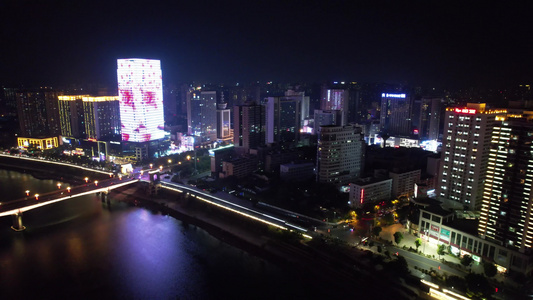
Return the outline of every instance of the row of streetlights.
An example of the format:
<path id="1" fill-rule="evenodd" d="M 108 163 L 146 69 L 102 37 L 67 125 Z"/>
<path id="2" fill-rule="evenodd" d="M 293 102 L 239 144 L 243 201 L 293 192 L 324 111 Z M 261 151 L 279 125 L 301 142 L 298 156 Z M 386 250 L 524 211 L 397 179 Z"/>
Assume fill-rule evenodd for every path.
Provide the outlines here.
<path id="1" fill-rule="evenodd" d="M 25 190 L 26 196 L 29 196 L 30 194 L 30 190 Z M 71 188 L 69 185 L 66 189 L 69 194 L 71 190 Z M 39 194 L 35 194 L 34 196 L 37 201 L 40 195 Z M 61 183 L 57 183 L 58 190 L 59 189 L 60 189 L 62 185 Z M 90 178 L 86 177 L 84 179 L 87 184 Z M 96 187 L 98 184 L 98 180 L 97 180 L 94 181 Z M 120 173 L 119 178 L 121 180 L 122 180 L 122 176 Z"/>

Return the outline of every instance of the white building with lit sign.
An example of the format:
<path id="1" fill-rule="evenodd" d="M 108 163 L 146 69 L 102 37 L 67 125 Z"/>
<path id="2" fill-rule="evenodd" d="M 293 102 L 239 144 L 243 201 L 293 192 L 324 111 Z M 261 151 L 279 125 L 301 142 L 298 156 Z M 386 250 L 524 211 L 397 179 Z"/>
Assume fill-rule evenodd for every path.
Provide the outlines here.
<path id="1" fill-rule="evenodd" d="M 507 110 L 489 110 L 485 108 L 485 104 L 477 104 L 469 103 L 465 108 L 447 108 L 444 121 L 444 132 L 442 144 L 442 166 L 437 185 L 437 197 L 449 205 L 455 205 L 459 208 L 466 206 L 469 210 L 480 211 L 483 193 L 483 184 L 485 180 L 489 155 L 490 138 L 492 130 L 497 123 L 497 117 L 505 116 Z"/>

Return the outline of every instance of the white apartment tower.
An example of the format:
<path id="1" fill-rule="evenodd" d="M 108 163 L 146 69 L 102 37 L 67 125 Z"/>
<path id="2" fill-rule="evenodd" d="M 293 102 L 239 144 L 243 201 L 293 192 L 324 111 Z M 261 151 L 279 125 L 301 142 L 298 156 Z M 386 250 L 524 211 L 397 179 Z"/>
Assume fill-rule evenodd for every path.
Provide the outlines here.
<path id="1" fill-rule="evenodd" d="M 496 118 L 506 114 L 506 110 L 489 110 L 485 108 L 485 104 L 477 104 L 469 103 L 465 108 L 447 108 L 445 113 L 444 130 L 442 145 L 442 166 L 437 185 L 437 197 L 450 207 L 463 208 L 476 211 L 480 211 L 483 195 L 483 191 L 489 155 L 489 150 L 492 130 L 497 123 Z"/>
<path id="2" fill-rule="evenodd" d="M 344 126 L 322 126 L 320 132 L 318 141 L 317 162 L 317 182 L 336 184 L 345 184 L 359 177 L 363 169 L 365 146 L 362 128 L 354 125 L 348 125 Z"/>

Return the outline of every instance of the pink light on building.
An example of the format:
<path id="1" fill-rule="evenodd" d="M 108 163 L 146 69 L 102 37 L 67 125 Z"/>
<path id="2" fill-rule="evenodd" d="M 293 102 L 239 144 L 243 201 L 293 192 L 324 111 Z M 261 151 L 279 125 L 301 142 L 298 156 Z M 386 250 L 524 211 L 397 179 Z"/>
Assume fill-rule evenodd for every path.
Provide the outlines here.
<path id="1" fill-rule="evenodd" d="M 162 77 L 160 61 L 156 60 L 131 58 L 132 59 L 117 59 L 117 72 L 122 134 L 122 141 L 143 142 L 164 138 L 164 132 L 163 98 L 162 93 Z"/>

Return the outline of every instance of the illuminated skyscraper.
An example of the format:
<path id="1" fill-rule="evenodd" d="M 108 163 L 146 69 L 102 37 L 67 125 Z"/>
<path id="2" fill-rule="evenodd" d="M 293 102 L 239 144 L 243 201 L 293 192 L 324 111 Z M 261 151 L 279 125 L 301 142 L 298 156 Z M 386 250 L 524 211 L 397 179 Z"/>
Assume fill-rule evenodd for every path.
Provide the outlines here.
<path id="1" fill-rule="evenodd" d="M 145 142 L 164 138 L 164 122 L 162 80 L 162 75 L 160 61 L 158 60 L 132 58 L 128 59 L 118 59 L 117 62 L 118 67 L 117 72 L 121 122 L 122 138 L 123 141 L 137 142 Z"/>
<path id="2" fill-rule="evenodd" d="M 533 247 L 533 220 L 531 216 L 533 212 L 532 190 L 533 176 L 533 122 L 524 118 L 514 118 L 498 118 L 502 120 L 494 128 L 489 149 L 488 169 L 484 187 L 483 200 L 478 231 L 481 236 L 498 244 L 524 252 Z"/>
<path id="3" fill-rule="evenodd" d="M 497 123 L 496 118 L 506 115 L 506 110 L 491 110 L 485 109 L 485 104 L 475 104 L 469 103 L 466 108 L 446 108 L 444 131 L 442 146 L 442 166 L 437 185 L 437 197 L 450 205 L 459 204 L 471 210 L 479 211 L 482 203 L 483 191 L 489 156 L 490 139 L 492 130 Z"/>

